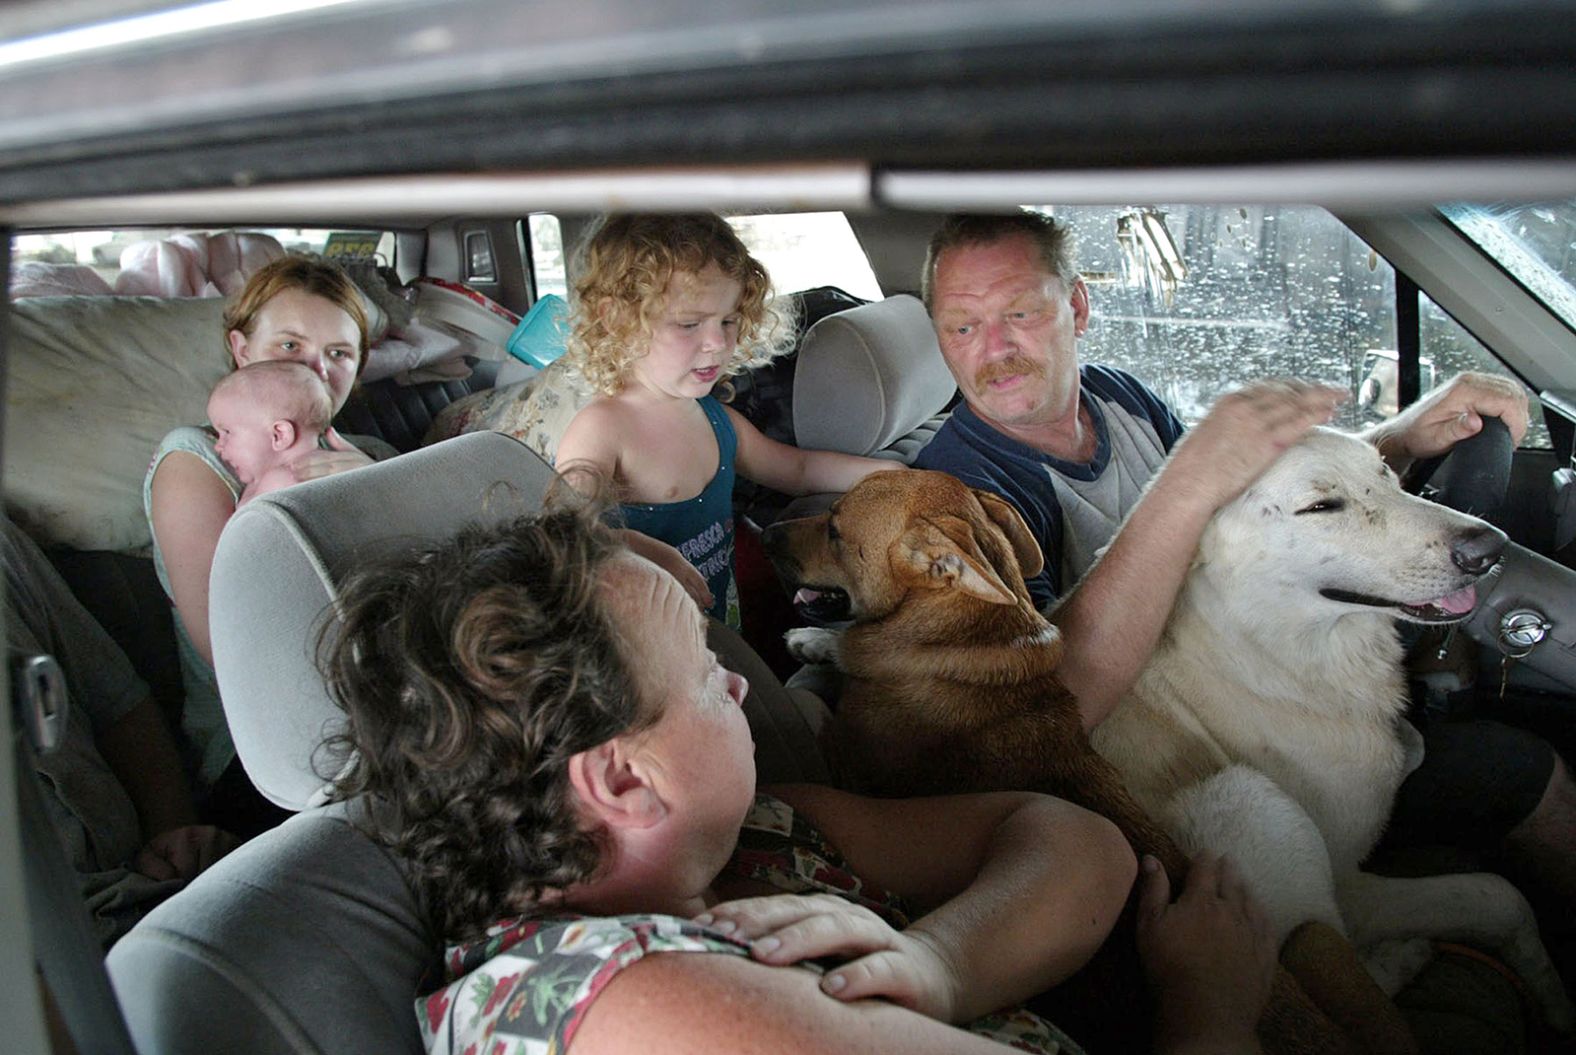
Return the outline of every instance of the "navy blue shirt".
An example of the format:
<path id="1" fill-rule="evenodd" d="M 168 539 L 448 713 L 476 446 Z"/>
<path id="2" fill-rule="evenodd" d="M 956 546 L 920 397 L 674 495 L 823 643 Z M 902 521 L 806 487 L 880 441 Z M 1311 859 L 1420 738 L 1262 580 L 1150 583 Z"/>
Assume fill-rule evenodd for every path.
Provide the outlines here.
<path id="1" fill-rule="evenodd" d="M 1085 464 L 1058 459 L 1005 435 L 983 421 L 966 403 L 962 403 L 915 460 L 915 468 L 945 471 L 973 486 L 1002 495 L 1018 509 L 1044 553 L 1045 569 L 1026 583 L 1037 607 L 1045 609 L 1072 583 L 1062 581 L 1063 511 L 1051 473 L 1073 483 L 1098 481 L 1119 459 L 1131 473 L 1146 481 L 1185 430 L 1181 421 L 1155 393 L 1124 370 L 1090 364 L 1081 368 L 1081 399 L 1093 420 L 1097 443 L 1093 458 Z M 1112 416 L 1125 419 L 1113 438 Z"/>

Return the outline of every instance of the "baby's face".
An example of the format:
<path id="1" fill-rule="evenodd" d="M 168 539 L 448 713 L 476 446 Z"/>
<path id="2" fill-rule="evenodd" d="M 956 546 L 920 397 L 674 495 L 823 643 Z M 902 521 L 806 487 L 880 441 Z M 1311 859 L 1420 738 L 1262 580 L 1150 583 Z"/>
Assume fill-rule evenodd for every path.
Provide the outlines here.
<path id="1" fill-rule="evenodd" d="M 273 464 L 276 454 L 272 444 L 273 416 L 266 409 L 250 403 L 232 393 L 221 393 L 210 399 L 208 410 L 209 419 L 217 434 L 216 451 L 244 486 L 250 484 Z"/>

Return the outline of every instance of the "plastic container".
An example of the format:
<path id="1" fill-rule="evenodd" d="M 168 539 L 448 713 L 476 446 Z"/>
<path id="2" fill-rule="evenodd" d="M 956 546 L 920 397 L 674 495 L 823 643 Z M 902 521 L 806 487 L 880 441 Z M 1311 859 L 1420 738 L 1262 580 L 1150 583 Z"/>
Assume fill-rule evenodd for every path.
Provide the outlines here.
<path id="1" fill-rule="evenodd" d="M 506 348 L 511 356 L 538 368 L 543 368 L 563 354 L 568 333 L 568 304 L 557 294 L 544 294 L 532 305 L 507 339 Z"/>

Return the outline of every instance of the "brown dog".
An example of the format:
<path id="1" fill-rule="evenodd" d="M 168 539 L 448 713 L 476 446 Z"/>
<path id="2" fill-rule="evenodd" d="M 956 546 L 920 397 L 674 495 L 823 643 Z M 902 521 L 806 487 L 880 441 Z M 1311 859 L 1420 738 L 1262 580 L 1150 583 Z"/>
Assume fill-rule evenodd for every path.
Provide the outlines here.
<path id="1" fill-rule="evenodd" d="M 1068 799 L 1114 820 L 1138 853 L 1155 855 L 1178 885 L 1186 876 L 1187 860 L 1166 833 L 1131 799 L 1114 768 L 1089 747 L 1075 700 L 1055 678 L 1063 644 L 1057 631 L 1032 605 L 1023 580 L 1042 568 L 1041 552 L 1015 508 L 998 496 L 968 487 L 944 473 L 912 470 L 871 475 L 840 499 L 827 514 L 773 525 L 762 538 L 768 556 L 785 582 L 800 589 L 795 599 L 818 617 L 854 620 L 845 632 L 803 628 L 789 633 L 790 648 L 804 660 L 834 663 L 848 679 L 824 745 L 840 782 L 879 796 L 998 790 L 1036 790 Z M 1282 972 L 1259 1032 L 1270 1051 L 1283 1052 L 1350 1051 L 1347 1041 Z M 1108 942 L 1092 969 L 1101 980 L 1087 988 L 1113 1015 L 1133 1023 L 1132 1002 L 1141 986 L 1128 919 L 1122 941 Z M 1410 1045 L 1366 1038 L 1362 1046 L 1406 1051 Z M 1105 992 L 1115 977 L 1125 992 Z"/>

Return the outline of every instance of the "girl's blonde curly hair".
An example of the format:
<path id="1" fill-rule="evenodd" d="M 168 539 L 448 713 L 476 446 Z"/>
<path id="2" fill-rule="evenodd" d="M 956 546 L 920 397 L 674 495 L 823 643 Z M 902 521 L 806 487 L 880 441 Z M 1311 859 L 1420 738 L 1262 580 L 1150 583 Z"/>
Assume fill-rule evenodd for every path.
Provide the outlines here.
<path id="1" fill-rule="evenodd" d="M 666 295 L 674 273 L 698 273 L 711 263 L 742 286 L 737 312 L 739 318 L 738 343 L 720 375 L 726 379 L 789 350 L 795 333 L 791 307 L 776 301 L 766 269 L 752 256 L 727 221 L 714 214 L 613 214 L 601 218 L 579 250 L 571 299 L 571 327 L 566 354 L 593 388 L 604 395 L 616 394 L 629 379 L 631 364 L 648 353 L 653 324 L 664 308 Z"/>

